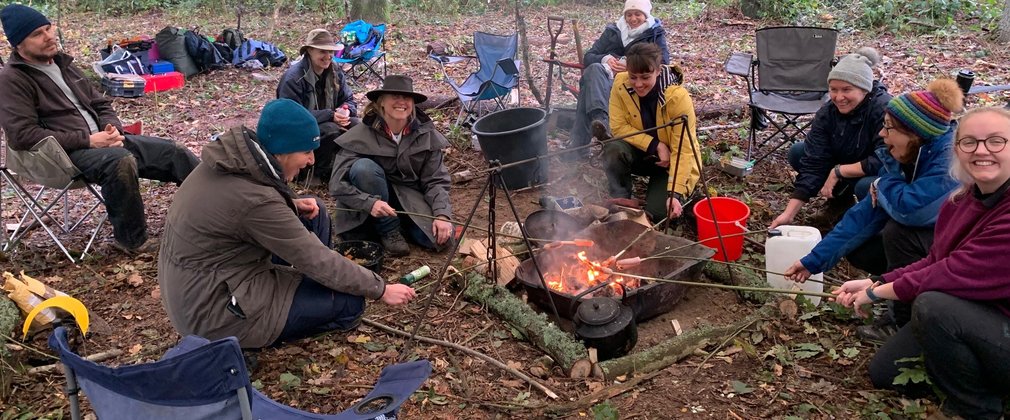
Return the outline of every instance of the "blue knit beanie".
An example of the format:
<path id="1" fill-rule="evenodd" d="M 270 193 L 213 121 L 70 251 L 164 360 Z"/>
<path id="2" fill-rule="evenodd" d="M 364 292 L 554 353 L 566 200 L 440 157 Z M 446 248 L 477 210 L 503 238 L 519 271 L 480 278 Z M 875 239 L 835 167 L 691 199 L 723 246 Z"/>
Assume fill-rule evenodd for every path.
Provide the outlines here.
<path id="1" fill-rule="evenodd" d="M 262 112 L 257 127 L 257 136 L 262 146 L 270 153 L 275 155 L 316 150 L 320 145 L 320 133 L 318 125 L 314 117 L 301 105 L 290 99 L 276 99 L 267 103 Z"/>
<path id="2" fill-rule="evenodd" d="M 5 33 L 12 47 L 15 48 L 36 29 L 52 23 L 45 16 L 36 10 L 30 7 L 18 4 L 11 4 L 0 10 L 0 19 Z"/>

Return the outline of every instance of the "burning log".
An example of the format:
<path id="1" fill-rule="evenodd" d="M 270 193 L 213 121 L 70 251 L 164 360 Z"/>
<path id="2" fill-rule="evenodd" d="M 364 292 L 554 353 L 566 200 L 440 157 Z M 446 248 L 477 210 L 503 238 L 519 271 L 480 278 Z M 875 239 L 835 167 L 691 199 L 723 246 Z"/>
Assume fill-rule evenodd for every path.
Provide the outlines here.
<path id="1" fill-rule="evenodd" d="M 482 305 L 503 319 L 525 336 L 532 344 L 548 355 L 567 373 L 573 373 L 573 368 L 578 364 L 583 366 L 588 363 L 586 348 L 570 334 L 562 330 L 556 325 L 548 320 L 547 316 L 537 312 L 506 289 L 492 284 L 481 275 L 468 272 L 463 290 L 464 297 Z"/>

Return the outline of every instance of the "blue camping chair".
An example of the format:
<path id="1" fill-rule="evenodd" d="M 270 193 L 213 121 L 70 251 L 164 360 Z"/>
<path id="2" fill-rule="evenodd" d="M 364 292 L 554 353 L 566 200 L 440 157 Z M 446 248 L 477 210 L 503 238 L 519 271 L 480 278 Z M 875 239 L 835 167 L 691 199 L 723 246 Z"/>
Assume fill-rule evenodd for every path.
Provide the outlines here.
<path id="1" fill-rule="evenodd" d="M 381 81 L 386 75 L 386 68 L 385 53 L 382 49 L 386 27 L 385 23 L 374 25 L 362 20 L 346 24 L 340 33 L 341 42 L 345 45 L 345 49 L 341 52 L 339 56 L 335 55 L 333 61 L 342 66 L 346 64 L 350 66 L 345 72 L 355 81 L 368 74 L 372 74 Z"/>
<path id="2" fill-rule="evenodd" d="M 520 61 L 516 59 L 518 40 L 517 34 L 505 35 L 498 35 L 481 32 L 474 32 L 474 48 L 477 56 L 449 56 L 429 55 L 430 58 L 438 62 L 442 70 L 444 79 L 452 88 L 461 102 L 461 106 L 456 125 L 465 124 L 470 125 L 482 115 L 505 108 L 512 90 L 519 86 L 519 73 Z M 447 73 L 444 65 L 473 60 L 477 58 L 479 65 L 478 69 L 470 74 L 461 84 L 457 84 Z"/>
<path id="3" fill-rule="evenodd" d="M 238 341 L 233 337 L 212 341 L 196 336 L 186 336 L 157 362 L 111 368 L 83 359 L 69 348 L 66 328 L 58 327 L 50 337 L 49 345 L 59 353 L 67 380 L 66 388 L 73 420 L 81 420 L 77 385 L 85 392 L 98 419 L 176 419 L 199 420 L 207 419 L 336 420 L 361 420 L 395 418 L 396 411 L 424 382 L 431 373 L 430 362 L 422 360 L 390 366 L 384 369 L 374 389 L 361 401 L 339 414 L 328 415 L 306 412 L 275 402 L 251 386 Z"/>

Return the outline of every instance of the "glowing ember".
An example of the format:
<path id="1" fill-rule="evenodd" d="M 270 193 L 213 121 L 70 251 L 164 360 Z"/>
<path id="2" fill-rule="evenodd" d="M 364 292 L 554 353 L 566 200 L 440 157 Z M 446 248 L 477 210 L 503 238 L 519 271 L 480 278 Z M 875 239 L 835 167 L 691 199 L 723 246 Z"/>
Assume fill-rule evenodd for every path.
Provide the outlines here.
<path id="1" fill-rule="evenodd" d="M 592 287 L 609 280 L 612 272 L 608 266 L 609 259 L 603 263 L 590 260 L 586 255 L 586 251 L 581 251 L 573 255 L 569 262 L 563 263 L 546 273 L 545 277 L 548 287 L 559 292 L 574 296 Z M 622 287 L 632 289 L 640 287 L 641 283 L 639 279 L 617 276 L 605 287 L 594 292 L 586 297 L 597 296 L 620 296 Z"/>

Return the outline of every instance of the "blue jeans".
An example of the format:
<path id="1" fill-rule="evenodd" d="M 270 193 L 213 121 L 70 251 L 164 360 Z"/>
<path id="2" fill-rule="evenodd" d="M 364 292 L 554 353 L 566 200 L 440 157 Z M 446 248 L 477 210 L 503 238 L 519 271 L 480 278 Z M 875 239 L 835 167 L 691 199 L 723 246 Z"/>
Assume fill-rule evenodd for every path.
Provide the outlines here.
<path id="1" fill-rule="evenodd" d="M 591 136 L 590 129 L 592 118 L 597 116 L 606 117 L 609 112 L 609 106 L 610 94 L 613 81 L 601 63 L 592 63 L 584 69 L 580 81 L 580 92 L 578 98 L 574 124 L 571 132 L 572 146 L 582 146 L 588 144 Z M 600 119 L 609 126 L 609 118 Z"/>
<path id="2" fill-rule="evenodd" d="M 349 182 L 359 190 L 365 193 L 379 197 L 397 211 L 405 211 L 395 194 L 393 187 L 387 179 L 384 170 L 373 160 L 365 158 L 360 158 L 353 163 L 348 173 Z M 371 224 L 379 235 L 386 235 L 400 230 L 402 220 L 406 226 L 404 230 L 408 239 L 422 247 L 431 250 L 437 249 L 436 245 L 431 241 L 420 227 L 416 225 L 410 217 L 405 215 L 385 217 L 368 217 L 366 225 Z"/>
<path id="3" fill-rule="evenodd" d="M 875 173 L 871 175 L 866 175 L 860 178 L 847 178 L 839 179 L 832 193 L 836 197 L 841 197 L 847 194 L 854 194 L 859 201 L 863 199 L 867 196 L 871 183 L 878 177 Z M 797 142 L 790 147 L 788 154 L 788 160 L 793 169 L 799 171 L 801 160 L 805 156 L 806 142 Z"/>
<path id="4" fill-rule="evenodd" d="M 284 328 L 274 344 L 290 341 L 332 330 L 347 330 L 356 326 L 365 309 L 365 297 L 346 294 L 330 289 L 307 277 L 304 276 L 295 293 Z M 302 198 L 315 198 L 320 209 L 319 214 L 313 219 L 300 218 L 304 226 L 316 236 L 326 247 L 331 248 L 331 234 L 330 219 L 321 200 L 310 195 Z M 287 263 L 274 255 L 273 260 L 275 264 L 287 265 Z"/>

